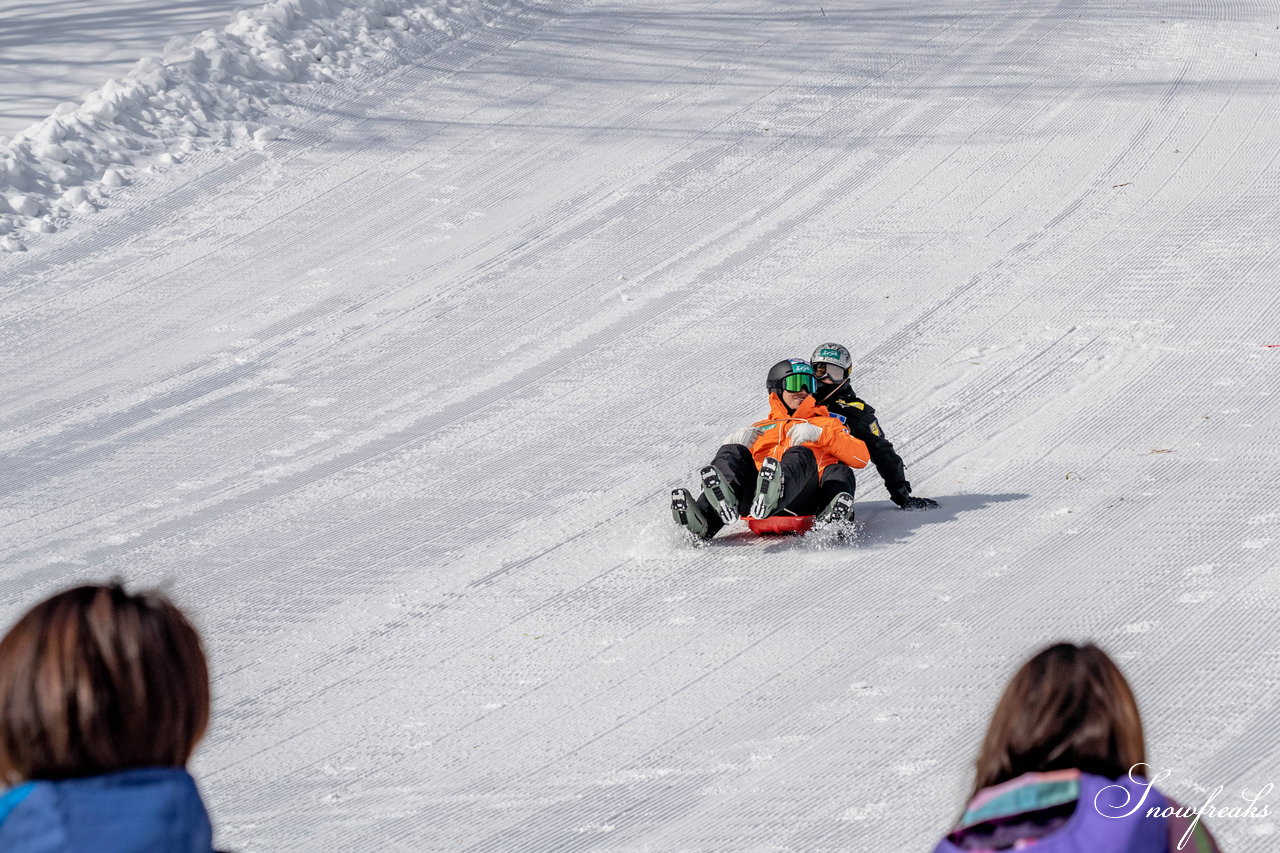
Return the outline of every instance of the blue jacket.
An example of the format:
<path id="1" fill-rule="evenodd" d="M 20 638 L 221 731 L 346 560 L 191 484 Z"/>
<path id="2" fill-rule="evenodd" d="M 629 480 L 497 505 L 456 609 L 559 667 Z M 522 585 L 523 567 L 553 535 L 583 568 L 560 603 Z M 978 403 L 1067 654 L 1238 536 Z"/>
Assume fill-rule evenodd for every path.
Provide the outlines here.
<path id="1" fill-rule="evenodd" d="M 0 796 L 0 851 L 7 853 L 193 853 L 212 853 L 212 827 L 193 778 L 183 768 L 139 768 L 103 775 L 64 780 L 28 782 Z"/>

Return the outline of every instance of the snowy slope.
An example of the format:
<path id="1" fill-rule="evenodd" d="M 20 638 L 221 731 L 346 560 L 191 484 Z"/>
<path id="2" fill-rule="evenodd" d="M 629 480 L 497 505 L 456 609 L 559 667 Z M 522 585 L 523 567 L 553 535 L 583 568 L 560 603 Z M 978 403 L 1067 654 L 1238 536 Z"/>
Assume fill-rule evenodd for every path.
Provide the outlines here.
<path id="1" fill-rule="evenodd" d="M 177 0 L 161 4 L 147 0 L 0 0 L 0 137 L 14 135 L 51 113 L 61 103 L 78 99 L 110 77 L 123 76 L 140 57 L 159 53 L 172 38 L 191 37 L 205 28 L 224 26 L 236 8 L 254 5 L 232 0 Z"/>
<path id="2" fill-rule="evenodd" d="M 1060 637 L 1099 640 L 1124 663 L 1143 704 L 1153 763 L 1174 773 L 1165 787 L 1187 801 L 1273 782 L 1280 759 L 1280 547 L 1277 286 L 1280 9 L 1263 3 L 842 3 L 546 0 L 423 48 L 420 60 L 314 87 L 274 116 L 285 132 L 266 147 L 207 152 L 112 196 L 109 208 L 0 259 L 0 484 L 0 572 L 5 623 L 39 596 L 75 580 L 113 575 L 166 584 L 198 614 L 215 665 L 215 725 L 197 763 L 223 846 L 240 850 L 926 850 L 959 808 L 976 744 L 1003 681 L 1036 645 Z M 665 504 L 730 430 L 759 415 L 766 366 L 828 338 L 852 345 L 859 385 L 904 455 L 917 492 L 943 501 L 938 513 L 897 513 L 872 474 L 860 478 L 860 540 L 850 548 L 734 535 L 697 550 L 675 538 Z M 1280 831 L 1274 819 L 1210 821 L 1229 851 L 1274 851 Z"/>
<path id="3" fill-rule="evenodd" d="M 10 139 L 0 139 L 0 252 L 25 252 L 24 235 L 50 233 L 109 204 L 113 192 L 206 150 L 261 145 L 277 137 L 280 129 L 270 123 L 273 112 L 282 116 L 299 90 L 415 61 L 441 36 L 455 36 L 463 27 L 482 25 L 494 9 L 489 0 L 272 0 L 263 6 L 238 12 L 223 29 L 206 29 L 193 39 L 174 37 L 161 55 L 144 57 L 124 76 L 108 80 L 77 103 L 62 103 L 53 113 Z"/>

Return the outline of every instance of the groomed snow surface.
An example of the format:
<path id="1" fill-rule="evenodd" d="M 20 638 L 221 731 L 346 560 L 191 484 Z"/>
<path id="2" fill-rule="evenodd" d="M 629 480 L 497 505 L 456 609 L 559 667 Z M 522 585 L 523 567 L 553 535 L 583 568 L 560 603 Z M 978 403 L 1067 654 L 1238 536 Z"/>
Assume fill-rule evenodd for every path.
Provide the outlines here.
<path id="1" fill-rule="evenodd" d="M 548 0 L 526 4 L 402 4 L 449 26 L 371 27 L 368 43 L 323 79 L 306 70 L 253 102 L 254 116 L 211 116 L 172 165 L 141 159 L 128 187 L 93 186 L 94 215 L 63 209 L 56 233 L 17 232 L 27 251 L 0 256 L 0 548 L 3 624 L 58 587 L 113 576 L 167 586 L 202 626 L 215 671 L 215 722 L 195 764 L 223 847 L 238 850 L 927 850 L 960 809 L 978 740 L 1005 679 L 1039 645 L 1062 637 L 1103 643 L 1135 683 L 1163 787 L 1192 805 L 1280 782 L 1280 403 L 1280 241 L 1280 7 L 1256 2 L 780 2 L 776 0 Z M 761 416 L 765 368 L 829 338 L 851 345 L 859 391 L 877 407 L 919 493 L 943 502 L 935 513 L 898 513 L 871 471 L 860 477 L 857 541 L 758 540 L 735 528 L 704 549 L 677 537 L 666 506 L 729 431 Z M 1280 843 L 1280 794 L 1270 794 L 1271 817 L 1208 820 L 1227 851 L 1269 853 Z M 357 8 L 339 0 L 308 0 L 278 39 Z M 236 122 L 279 129 L 275 139 L 209 135 Z M 169 139 L 138 123 L 125 129 L 165 154 Z M 147 67 L 168 81 L 193 56 Z M 88 128 L 102 140 L 129 112 Z M 245 73 L 227 95 L 270 82 Z"/>

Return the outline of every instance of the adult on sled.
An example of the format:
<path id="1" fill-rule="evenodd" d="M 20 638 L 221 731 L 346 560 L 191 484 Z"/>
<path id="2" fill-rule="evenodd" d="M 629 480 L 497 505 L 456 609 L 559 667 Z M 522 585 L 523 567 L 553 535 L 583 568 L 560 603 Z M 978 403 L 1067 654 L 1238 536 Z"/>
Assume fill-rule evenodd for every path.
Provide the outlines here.
<path id="1" fill-rule="evenodd" d="M 844 424 L 816 402 L 817 379 L 812 366 L 801 359 L 792 359 L 776 363 L 767 374 L 766 386 L 770 408 L 768 417 L 730 435 L 709 464 L 701 470 L 702 495 L 695 501 L 686 489 L 675 489 L 672 494 L 672 510 L 675 521 L 701 539 L 709 539 L 726 524 L 748 514 L 758 520 L 781 515 L 793 517 L 816 516 L 815 525 L 838 524 L 853 520 L 854 468 L 864 467 L 870 459 L 866 444 L 850 435 Z"/>
<path id="2" fill-rule="evenodd" d="M 883 432 L 876 418 L 875 409 L 853 392 L 850 382 L 851 355 L 848 349 L 841 344 L 831 342 L 821 344 L 815 349 L 811 361 L 819 382 L 815 397 L 818 404 L 826 407 L 831 414 L 844 421 L 851 434 L 866 445 L 870 453 L 870 458 L 883 480 L 893 502 L 901 509 L 916 510 L 938 508 L 938 503 L 931 499 L 912 496 L 903 461 Z"/>

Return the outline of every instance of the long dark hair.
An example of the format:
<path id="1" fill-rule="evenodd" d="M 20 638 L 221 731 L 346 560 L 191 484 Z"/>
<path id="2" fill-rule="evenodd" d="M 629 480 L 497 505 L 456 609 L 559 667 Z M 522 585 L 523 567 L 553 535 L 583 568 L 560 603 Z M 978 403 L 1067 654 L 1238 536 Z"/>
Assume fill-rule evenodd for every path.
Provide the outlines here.
<path id="1" fill-rule="evenodd" d="M 1075 769 L 1113 779 L 1124 776 L 1135 764 L 1146 763 L 1143 727 L 1132 689 L 1112 659 L 1097 646 L 1059 643 L 1041 650 L 1023 665 L 1013 677 L 996 707 L 977 759 L 973 794 L 1029 772 Z"/>
<path id="2" fill-rule="evenodd" d="M 138 767 L 185 766 L 208 725 L 210 709 L 210 685 L 206 659 L 198 634 L 180 610 L 159 593 L 130 594 L 118 583 L 71 588 L 36 605 L 0 640 L 0 782 L 12 784 L 28 780 L 73 778 Z"/>

